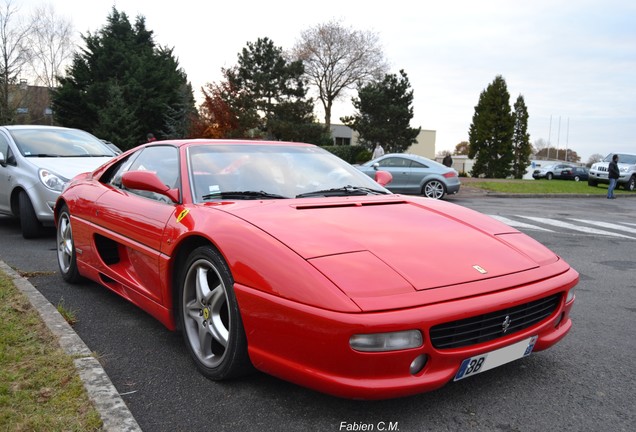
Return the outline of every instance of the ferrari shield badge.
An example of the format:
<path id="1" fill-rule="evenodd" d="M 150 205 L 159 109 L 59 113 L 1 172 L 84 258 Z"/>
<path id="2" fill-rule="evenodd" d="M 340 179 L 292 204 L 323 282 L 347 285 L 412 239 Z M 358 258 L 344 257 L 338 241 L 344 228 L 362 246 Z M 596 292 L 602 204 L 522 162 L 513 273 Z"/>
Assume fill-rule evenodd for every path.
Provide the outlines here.
<path id="1" fill-rule="evenodd" d="M 181 211 L 177 217 L 177 222 L 181 222 L 189 212 L 189 209 L 186 208 Z"/>

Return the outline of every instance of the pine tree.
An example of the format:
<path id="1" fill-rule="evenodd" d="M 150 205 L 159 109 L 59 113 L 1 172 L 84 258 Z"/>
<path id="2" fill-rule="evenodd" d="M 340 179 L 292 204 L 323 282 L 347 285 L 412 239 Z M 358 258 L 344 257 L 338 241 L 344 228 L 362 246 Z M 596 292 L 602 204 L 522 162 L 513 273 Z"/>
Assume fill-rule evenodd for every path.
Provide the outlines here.
<path id="1" fill-rule="evenodd" d="M 514 105 L 514 111 L 513 115 L 514 121 L 514 130 L 512 142 L 513 152 L 514 157 L 512 167 L 512 173 L 514 177 L 518 179 L 522 178 L 525 173 L 526 169 L 530 163 L 530 159 L 532 152 L 532 146 L 530 142 L 530 136 L 527 130 L 529 117 L 523 96 L 519 95 Z"/>
<path id="2" fill-rule="evenodd" d="M 249 42 L 239 55 L 237 66 L 224 71 L 228 83 L 217 88 L 231 90 L 223 94 L 230 109 L 238 120 L 239 130 L 234 132 L 246 136 L 262 136 L 266 138 L 286 141 L 301 140 L 316 142 L 324 133 L 322 129 L 315 121 L 313 114 L 313 102 L 306 97 L 307 90 L 303 78 L 304 69 L 301 61 L 288 62 L 283 55 L 282 48 L 278 47 L 268 38 L 260 38 L 254 43 Z"/>
<path id="3" fill-rule="evenodd" d="M 410 122 L 413 117 L 413 94 L 407 74 L 401 69 L 398 76 L 394 74 L 387 74 L 382 81 L 366 84 L 358 89 L 358 98 L 352 100 L 354 108 L 358 111 L 357 115 L 342 118 L 343 123 L 359 133 L 361 143 L 371 149 L 378 143 L 388 152 L 403 152 L 416 142 L 421 128 L 410 128 Z"/>
<path id="4" fill-rule="evenodd" d="M 181 138 L 188 134 L 183 127 L 177 128 L 172 124 L 166 125 L 166 119 L 173 119 L 176 111 L 182 119 L 193 117 L 196 112 L 192 90 L 185 74 L 179 67 L 171 49 L 155 45 L 152 32 L 146 28 L 144 17 L 138 17 L 133 27 L 126 15 L 113 8 L 105 26 L 97 33 L 84 36 L 85 48 L 75 56 L 64 77 L 59 77 L 60 86 L 52 92 L 52 103 L 56 121 L 60 124 L 84 129 L 112 142 L 124 150 L 145 141 L 146 133 L 152 132 L 160 138 L 168 130 L 171 136 L 177 131 Z M 122 107 L 121 113 L 131 119 L 126 128 L 116 130 L 114 126 L 102 122 L 109 121 L 114 122 L 115 106 Z"/>
<path id="5" fill-rule="evenodd" d="M 511 167 L 513 160 L 512 140 L 514 131 L 514 120 L 509 103 L 510 97 L 506 83 L 502 76 L 497 76 L 493 82 L 481 93 L 478 104 L 475 108 L 473 119 L 469 132 L 469 157 L 476 159 L 471 173 L 472 177 L 484 176 L 490 178 L 507 178 L 511 173 Z"/>

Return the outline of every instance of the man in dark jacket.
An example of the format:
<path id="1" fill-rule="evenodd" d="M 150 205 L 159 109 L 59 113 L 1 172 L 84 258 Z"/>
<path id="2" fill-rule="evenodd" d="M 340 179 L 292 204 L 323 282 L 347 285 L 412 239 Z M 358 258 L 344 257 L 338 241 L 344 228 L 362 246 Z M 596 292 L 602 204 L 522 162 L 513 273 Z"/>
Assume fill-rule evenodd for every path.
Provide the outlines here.
<path id="1" fill-rule="evenodd" d="M 614 190 L 616 187 L 618 178 L 620 177 L 620 172 L 617 164 L 619 158 L 617 154 L 613 154 L 612 160 L 609 164 L 608 169 L 608 174 L 609 182 L 607 199 L 614 199 Z"/>

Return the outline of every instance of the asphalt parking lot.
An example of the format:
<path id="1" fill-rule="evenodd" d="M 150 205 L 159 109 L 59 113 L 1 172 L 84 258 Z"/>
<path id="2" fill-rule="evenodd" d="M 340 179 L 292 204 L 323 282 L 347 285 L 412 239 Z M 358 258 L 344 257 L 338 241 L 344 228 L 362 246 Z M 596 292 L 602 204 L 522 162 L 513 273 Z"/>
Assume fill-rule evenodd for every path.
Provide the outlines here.
<path id="1" fill-rule="evenodd" d="M 193 430 L 199 428 L 218 430 L 353 430 L 371 425 L 377 430 L 424 431 L 448 431 L 463 430 L 490 431 L 589 430 L 628 431 L 636 424 L 634 384 L 636 341 L 632 333 L 636 320 L 636 283 L 633 276 L 636 265 L 633 255 L 636 239 L 636 200 L 630 199 L 619 203 L 593 198 L 564 199 L 504 199 L 486 196 L 465 195 L 448 198 L 453 202 L 520 224 L 519 228 L 557 252 L 582 274 L 573 311 L 574 328 L 565 340 L 551 349 L 469 379 L 453 383 L 438 391 L 401 399 L 373 402 L 352 401 L 333 398 L 260 374 L 228 383 L 214 383 L 201 377 L 192 365 L 179 334 L 170 333 L 152 318 L 107 290 L 92 283 L 75 286 L 67 285 L 56 272 L 54 233 L 33 241 L 22 241 L 17 224 L 0 218 L 0 260 L 23 272 L 33 272 L 30 282 L 54 305 L 63 298 L 68 306 L 77 310 L 79 321 L 74 329 L 98 359 L 143 431 Z"/>

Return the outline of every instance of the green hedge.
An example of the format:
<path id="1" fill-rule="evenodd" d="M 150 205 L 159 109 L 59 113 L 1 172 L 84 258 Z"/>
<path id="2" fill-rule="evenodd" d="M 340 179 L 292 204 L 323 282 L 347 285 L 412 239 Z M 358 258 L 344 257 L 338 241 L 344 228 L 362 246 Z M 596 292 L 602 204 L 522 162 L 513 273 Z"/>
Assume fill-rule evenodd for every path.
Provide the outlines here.
<path id="1" fill-rule="evenodd" d="M 349 163 L 353 164 L 365 162 L 371 159 L 371 152 L 362 146 L 342 145 L 334 145 L 332 146 L 323 146 L 324 149 L 334 154 Z"/>

